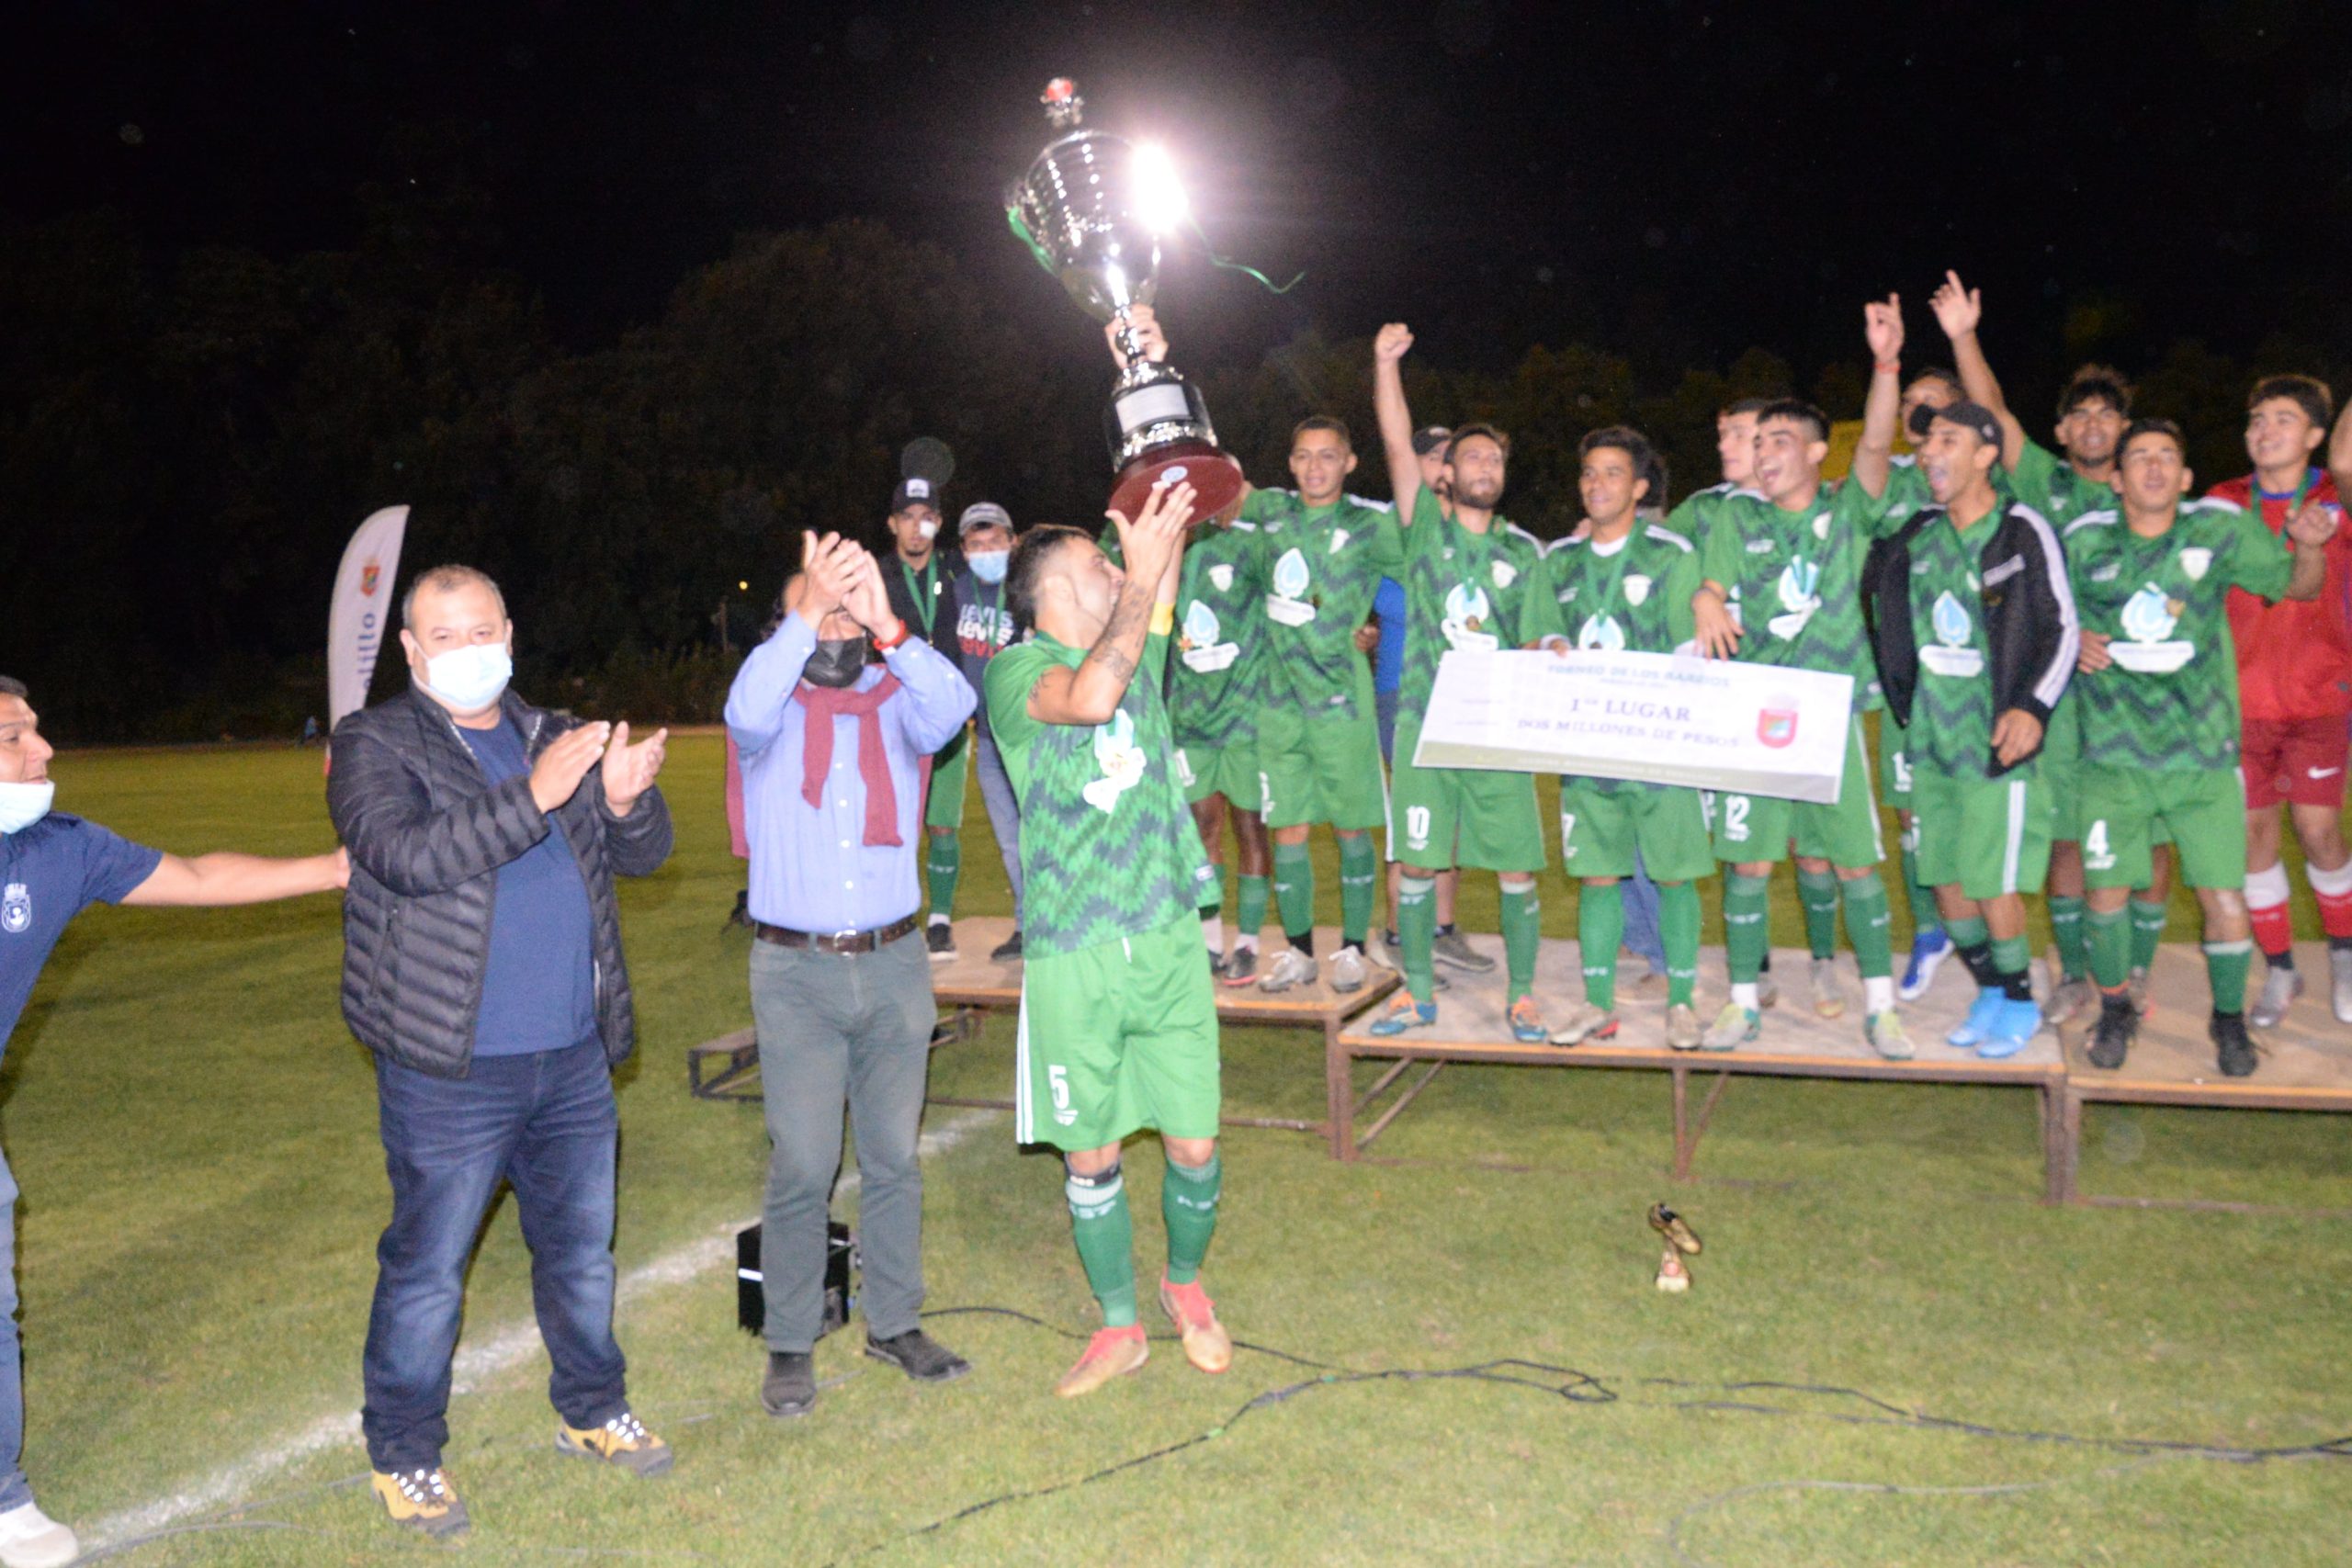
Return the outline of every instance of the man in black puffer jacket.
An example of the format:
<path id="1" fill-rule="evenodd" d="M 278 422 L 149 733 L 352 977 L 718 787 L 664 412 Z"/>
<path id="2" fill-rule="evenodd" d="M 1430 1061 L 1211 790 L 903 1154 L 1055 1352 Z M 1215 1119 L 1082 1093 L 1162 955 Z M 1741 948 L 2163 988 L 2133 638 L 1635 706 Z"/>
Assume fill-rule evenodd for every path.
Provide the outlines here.
<path id="1" fill-rule="evenodd" d="M 626 725 L 584 724 L 530 706 L 510 693 L 512 628 L 495 583 L 471 568 L 440 567 L 419 576 L 401 608 L 413 690 L 346 717 L 334 731 L 327 805 L 351 860 L 341 1005 L 353 1032 L 375 1053 L 393 1217 L 383 1235 L 364 1364 L 364 1428 L 377 1495 L 394 1522 L 437 1536 L 464 1529 L 468 1516 L 440 1462 L 467 1259 L 500 1183 L 512 1185 L 532 1258 L 536 1315 L 551 1359 L 558 1449 L 650 1475 L 669 1469 L 672 1453 L 628 1409 L 623 1357 L 613 1337 L 615 1178 L 618 1119 L 609 1069 L 632 1049 L 635 1028 L 612 877 L 655 872 L 672 849 L 672 825 L 655 780 L 667 731 L 630 746 Z"/>

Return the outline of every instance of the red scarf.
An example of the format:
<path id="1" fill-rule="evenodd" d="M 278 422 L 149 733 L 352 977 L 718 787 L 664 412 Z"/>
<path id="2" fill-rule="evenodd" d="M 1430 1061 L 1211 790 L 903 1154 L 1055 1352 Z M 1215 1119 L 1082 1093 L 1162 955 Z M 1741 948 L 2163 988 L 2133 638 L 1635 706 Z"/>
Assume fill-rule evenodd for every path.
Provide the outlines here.
<path id="1" fill-rule="evenodd" d="M 868 690 L 819 687 L 804 681 L 797 686 L 797 700 L 806 708 L 803 797 L 810 807 L 821 807 L 824 784 L 831 766 L 836 716 L 846 714 L 859 718 L 858 761 L 866 794 L 864 843 L 869 846 L 900 846 L 897 820 L 897 802 L 878 716 L 879 706 L 900 688 L 899 679 L 886 671 L 881 681 Z"/>

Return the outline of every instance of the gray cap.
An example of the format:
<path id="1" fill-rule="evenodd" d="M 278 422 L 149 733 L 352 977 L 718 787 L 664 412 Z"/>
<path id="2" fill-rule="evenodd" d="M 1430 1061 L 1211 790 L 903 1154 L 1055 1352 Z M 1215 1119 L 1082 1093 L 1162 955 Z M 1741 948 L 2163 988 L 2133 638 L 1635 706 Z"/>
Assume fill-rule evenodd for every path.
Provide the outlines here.
<path id="1" fill-rule="evenodd" d="M 957 531 L 959 538 L 978 527 L 993 525 L 1012 532 L 1013 524 L 1009 513 L 1000 505 L 991 502 L 983 501 L 973 503 L 966 508 L 959 518 Z"/>

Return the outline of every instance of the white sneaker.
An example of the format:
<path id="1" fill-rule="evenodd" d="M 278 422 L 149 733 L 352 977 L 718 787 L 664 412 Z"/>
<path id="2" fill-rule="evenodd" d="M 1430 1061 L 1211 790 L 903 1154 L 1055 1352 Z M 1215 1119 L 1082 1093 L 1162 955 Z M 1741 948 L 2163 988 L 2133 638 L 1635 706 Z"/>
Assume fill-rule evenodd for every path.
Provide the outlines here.
<path id="1" fill-rule="evenodd" d="M 1363 955 L 1354 946 L 1342 948 L 1330 961 L 1329 987 L 1336 994 L 1350 994 L 1363 988 L 1369 979 Z"/>
<path id="2" fill-rule="evenodd" d="M 1815 1015 L 1824 1019 L 1835 1019 L 1844 1016 L 1848 1004 L 1834 958 L 1816 958 L 1812 960 L 1809 972 Z"/>
<path id="3" fill-rule="evenodd" d="M 2303 991 L 2303 982 L 2299 973 L 2290 968 L 2269 967 L 2265 975 L 2259 997 L 2248 1014 L 2248 1021 L 2253 1027 L 2264 1029 L 2275 1028 L 2283 1021 L 2291 1004 Z"/>
<path id="4" fill-rule="evenodd" d="M 47 1517 L 35 1503 L 28 1503 L 0 1514 L 0 1568 L 62 1568 L 79 1556 L 79 1542 L 72 1529 Z"/>
<path id="5" fill-rule="evenodd" d="M 1269 994 L 1282 993 L 1301 985 L 1313 985 L 1317 978 L 1316 962 L 1294 947 L 1285 946 L 1267 967 L 1258 982 L 1260 988 Z"/>

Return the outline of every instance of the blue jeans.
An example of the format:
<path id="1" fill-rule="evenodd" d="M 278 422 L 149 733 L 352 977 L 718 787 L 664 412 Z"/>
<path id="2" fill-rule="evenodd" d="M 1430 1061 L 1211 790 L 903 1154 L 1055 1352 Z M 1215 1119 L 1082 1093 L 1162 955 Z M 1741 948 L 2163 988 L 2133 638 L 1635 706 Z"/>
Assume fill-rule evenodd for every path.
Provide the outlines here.
<path id="1" fill-rule="evenodd" d="M 1375 719 L 1384 762 L 1393 767 L 1394 740 L 1399 705 L 1399 690 L 1375 691 Z"/>
<path id="2" fill-rule="evenodd" d="M 1667 968 L 1659 923 L 1658 889 L 1647 875 L 1637 849 L 1633 874 L 1622 883 L 1624 920 L 1624 945 L 1646 961 L 1653 974 L 1664 973 Z"/>
<path id="3" fill-rule="evenodd" d="M 437 1466 L 447 1438 L 447 1412 L 469 1259 L 502 1179 L 512 1186 L 531 1258 L 535 1316 L 552 1361 L 549 1397 L 563 1422 L 576 1428 L 594 1428 L 627 1408 L 624 1359 L 612 1330 L 616 1270 L 613 1256 L 617 1111 L 603 1045 L 594 1039 L 560 1051 L 474 1058 L 468 1079 L 439 1078 L 378 1058 L 381 1134 L 394 1210 L 378 1247 L 379 1268 L 365 1350 L 363 1429 L 373 1468 L 389 1472 Z"/>
<path id="4" fill-rule="evenodd" d="M 978 729 L 974 771 L 978 782 L 984 804 L 1013 897 L 1014 929 L 1020 928 L 1023 907 L 1023 877 L 1020 861 L 1020 820 L 1018 804 L 1002 758 L 986 727 Z"/>
<path id="5" fill-rule="evenodd" d="M 4 1155 L 0 1154 L 0 1513 L 33 1502 L 33 1493 L 20 1465 L 24 1423 L 19 1339 L 16 1318 L 19 1303 L 14 1278 L 15 1239 L 14 1211 L 19 1193 Z"/>

